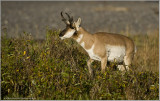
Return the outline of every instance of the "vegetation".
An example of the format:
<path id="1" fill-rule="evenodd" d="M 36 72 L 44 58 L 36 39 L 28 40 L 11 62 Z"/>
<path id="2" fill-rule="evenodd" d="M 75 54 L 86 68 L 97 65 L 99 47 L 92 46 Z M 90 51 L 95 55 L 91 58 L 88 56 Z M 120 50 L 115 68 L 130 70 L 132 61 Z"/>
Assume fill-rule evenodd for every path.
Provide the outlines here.
<path id="1" fill-rule="evenodd" d="M 54 31 L 48 28 L 46 34 L 46 39 L 43 41 L 36 40 L 30 35 L 26 33 L 19 38 L 8 38 L 4 35 L 1 39 L 1 80 L 2 78 L 1 87 L 1 91 L 2 99 L 22 99 L 51 100 L 49 99 L 56 100 L 102 100 L 100 99 L 109 100 L 126 100 L 130 99 L 137 100 L 159 100 L 159 42 L 158 31 L 157 31 L 143 35 L 140 34 L 136 35 L 125 34 L 132 38 L 137 46 L 137 52 L 134 59 L 133 64 L 130 71 L 125 73 L 117 70 L 112 64 L 116 65 L 116 63 L 111 63 L 106 70 L 106 71 L 103 75 L 100 71 L 100 63 L 95 61 L 92 65 L 94 72 L 94 77 L 90 79 L 88 72 L 86 61 L 87 61 L 88 57 L 83 49 L 74 41 L 70 39 L 62 41 L 58 38 L 59 31 Z"/>

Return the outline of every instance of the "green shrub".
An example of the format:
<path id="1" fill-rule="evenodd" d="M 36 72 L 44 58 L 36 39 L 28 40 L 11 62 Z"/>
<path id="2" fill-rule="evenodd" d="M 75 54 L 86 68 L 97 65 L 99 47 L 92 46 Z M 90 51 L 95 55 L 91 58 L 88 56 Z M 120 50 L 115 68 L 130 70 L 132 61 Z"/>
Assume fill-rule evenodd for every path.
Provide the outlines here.
<path id="1" fill-rule="evenodd" d="M 82 48 L 74 41 L 70 39 L 62 41 L 58 38 L 59 31 L 55 31 L 47 29 L 46 35 L 46 39 L 43 41 L 36 40 L 30 35 L 26 33 L 19 38 L 7 38 L 4 36 L 2 37 L 1 60 L 1 74 L 2 80 L 1 84 L 2 94 L 2 99 L 22 99 L 51 100 L 102 100 L 126 100 L 130 99 L 139 100 L 159 100 L 159 83 L 158 60 L 158 34 L 150 35 L 146 38 L 142 35 L 137 35 L 131 36 L 135 41 L 137 45 L 138 49 L 137 53 L 130 71 L 125 73 L 125 74 L 117 70 L 113 69 L 112 63 L 107 69 L 105 73 L 101 75 L 100 68 L 100 63 L 95 61 L 92 65 L 95 74 L 93 78 L 89 77 L 86 61 L 87 61 L 88 57 Z"/>

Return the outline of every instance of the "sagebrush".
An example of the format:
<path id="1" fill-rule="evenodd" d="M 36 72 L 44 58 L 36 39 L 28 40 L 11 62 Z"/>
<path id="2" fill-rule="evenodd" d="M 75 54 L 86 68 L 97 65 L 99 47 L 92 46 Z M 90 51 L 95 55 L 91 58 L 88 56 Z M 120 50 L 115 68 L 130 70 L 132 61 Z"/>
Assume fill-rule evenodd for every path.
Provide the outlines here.
<path id="1" fill-rule="evenodd" d="M 1 89 L 2 99 L 24 98 L 28 99 L 45 100 L 99 100 L 103 99 L 106 100 L 130 100 L 128 99 L 137 100 L 159 100 L 159 42 L 158 31 L 157 31 L 143 35 L 139 34 L 135 35 L 128 34 L 134 40 L 137 47 L 137 52 L 134 58 L 133 63 L 129 72 L 123 73 L 114 68 L 115 63 L 111 63 L 107 68 L 103 75 L 100 71 L 100 63 L 95 61 L 92 65 L 94 72 L 94 77 L 90 78 L 86 62 L 89 58 L 83 49 L 74 41 L 70 39 L 61 41 L 58 36 L 60 31 L 55 31 L 51 29 L 47 29 L 46 36 L 46 40 L 36 40 L 30 35 L 26 33 L 19 38 L 8 38 L 4 35 L 1 39 L 1 78 L 2 80 L 1 85 Z"/>

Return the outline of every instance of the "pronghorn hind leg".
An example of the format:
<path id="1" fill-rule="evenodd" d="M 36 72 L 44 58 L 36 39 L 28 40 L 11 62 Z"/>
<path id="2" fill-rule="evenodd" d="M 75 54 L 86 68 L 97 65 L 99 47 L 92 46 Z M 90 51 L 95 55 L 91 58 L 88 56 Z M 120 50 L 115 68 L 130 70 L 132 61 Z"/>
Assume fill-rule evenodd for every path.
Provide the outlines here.
<path id="1" fill-rule="evenodd" d="M 118 67 L 117 67 L 120 71 L 124 71 L 125 69 L 124 65 L 118 65 Z"/>
<path id="2" fill-rule="evenodd" d="M 95 60 L 91 59 L 89 59 L 87 62 L 87 64 L 90 75 L 93 75 L 93 71 L 91 67 L 91 63 Z"/>
<path id="3" fill-rule="evenodd" d="M 101 72 L 104 73 L 105 71 L 105 70 L 107 63 L 107 56 L 103 58 L 102 57 L 101 64 Z"/>
<path id="4" fill-rule="evenodd" d="M 124 65 L 118 65 L 117 69 L 118 68 L 120 71 L 129 71 L 129 66 L 131 65 L 132 59 L 132 55 L 126 55 L 124 58 Z"/>
<path id="5" fill-rule="evenodd" d="M 129 67 L 131 64 L 133 57 L 133 55 L 131 54 L 129 54 L 125 56 L 124 59 L 125 70 L 128 71 L 129 71 Z"/>

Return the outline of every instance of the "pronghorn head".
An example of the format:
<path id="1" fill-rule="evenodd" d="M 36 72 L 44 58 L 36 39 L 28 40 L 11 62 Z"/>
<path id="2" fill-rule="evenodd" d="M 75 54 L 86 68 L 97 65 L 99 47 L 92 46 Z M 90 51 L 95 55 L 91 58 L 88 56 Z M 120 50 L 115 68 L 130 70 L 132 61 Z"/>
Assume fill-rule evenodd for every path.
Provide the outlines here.
<path id="1" fill-rule="evenodd" d="M 59 36 L 61 39 L 70 38 L 75 34 L 73 33 L 77 33 L 75 32 L 80 30 L 79 29 L 81 22 L 81 18 L 78 18 L 77 22 L 75 22 L 73 21 L 73 17 L 70 17 L 68 13 L 64 13 L 68 16 L 69 20 L 68 21 L 65 17 L 64 19 L 63 12 L 61 12 L 62 22 L 63 20 L 66 25 L 66 28 L 65 29 L 61 31 Z"/>

